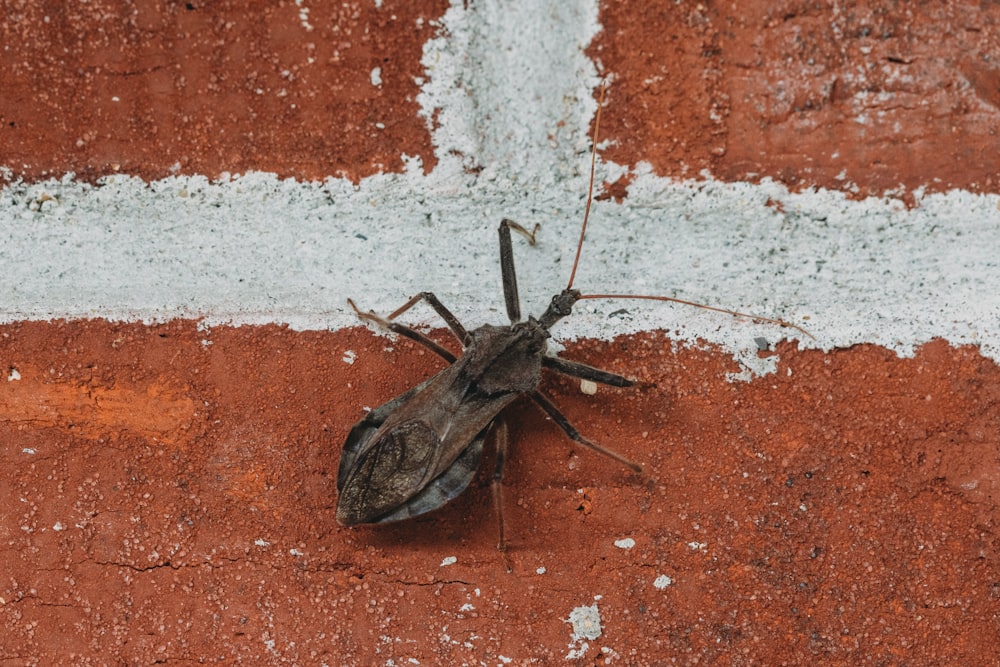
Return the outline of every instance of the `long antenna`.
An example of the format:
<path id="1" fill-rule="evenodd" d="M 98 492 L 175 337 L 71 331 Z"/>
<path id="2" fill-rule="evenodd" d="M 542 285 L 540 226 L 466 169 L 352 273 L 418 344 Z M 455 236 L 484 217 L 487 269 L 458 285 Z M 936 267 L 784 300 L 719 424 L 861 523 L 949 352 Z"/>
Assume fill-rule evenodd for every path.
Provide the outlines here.
<path id="1" fill-rule="evenodd" d="M 579 295 L 578 299 L 639 299 L 672 302 L 704 309 L 734 316 L 747 318 L 754 321 L 771 323 L 784 327 L 794 329 L 815 340 L 814 336 L 801 326 L 783 320 L 711 306 L 673 297 L 649 295 L 621 294 L 591 294 Z M 603 80 L 601 85 L 599 101 L 595 117 L 588 191 L 583 221 L 567 290 L 572 289 L 580 259 L 592 204 L 596 164 L 596 158 L 601 115 L 604 103 L 607 81 Z"/>
<path id="2" fill-rule="evenodd" d="M 566 290 L 572 289 L 579 262 L 592 204 L 596 162 L 596 156 L 601 114 L 604 102 L 607 83 L 605 79 L 601 85 L 599 100 L 595 118 L 595 123 L 592 141 L 592 149 L 589 184 L 584 216 L 575 257 L 569 281 Z"/>
<path id="3" fill-rule="evenodd" d="M 770 323 L 797 330 L 812 339 L 816 340 L 812 334 L 801 326 L 783 320 L 706 305 L 695 302 L 672 297 L 648 295 L 622 294 L 589 294 L 580 296 L 579 299 L 640 299 L 672 302 L 696 307 L 737 317 L 744 317 L 756 321 Z"/>

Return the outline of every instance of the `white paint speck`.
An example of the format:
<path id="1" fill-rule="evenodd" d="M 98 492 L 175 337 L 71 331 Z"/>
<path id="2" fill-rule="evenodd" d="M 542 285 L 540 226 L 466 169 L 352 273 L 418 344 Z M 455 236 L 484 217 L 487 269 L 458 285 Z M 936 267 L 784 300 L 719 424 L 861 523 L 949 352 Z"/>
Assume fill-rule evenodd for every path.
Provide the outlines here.
<path id="1" fill-rule="evenodd" d="M 602 633 L 601 621 L 597 605 L 578 607 L 572 610 L 568 619 L 564 621 L 573 625 L 572 638 L 575 642 L 583 639 L 594 640 L 600 637 Z"/>
<path id="2" fill-rule="evenodd" d="M 453 556 L 445 557 L 441 562 L 440 566 L 443 567 L 452 565 L 457 562 L 457 557 Z"/>
<path id="3" fill-rule="evenodd" d="M 65 529 L 65 525 L 58 521 L 53 525 L 52 529 L 55 531 L 61 531 Z"/>
<path id="4" fill-rule="evenodd" d="M 16 381 L 21 379 L 21 375 L 14 367 L 10 368 L 7 380 L 9 381 Z"/>
<path id="5" fill-rule="evenodd" d="M 574 648 L 573 644 L 570 644 L 570 649 L 565 657 L 566 660 L 577 660 L 584 657 L 589 647 L 588 642 L 583 642 Z"/>
<path id="6" fill-rule="evenodd" d="M 464 603 L 459 609 L 460 612 L 467 612 L 475 610 L 475 607 L 470 603 Z"/>
<path id="7" fill-rule="evenodd" d="M 36 454 L 37 449 L 31 448 L 23 448 L 21 453 L 32 455 Z"/>
<path id="8" fill-rule="evenodd" d="M 303 552 L 296 548 L 293 548 L 288 551 L 291 555 L 300 557 L 305 555 L 304 552 Z"/>
<path id="9" fill-rule="evenodd" d="M 343 352 L 342 360 L 346 363 L 352 365 L 356 359 L 356 353 L 352 350 L 347 350 Z"/>
<path id="10" fill-rule="evenodd" d="M 259 547 L 269 547 L 271 543 L 261 538 L 259 538 L 255 540 L 254 544 Z"/>
<path id="11" fill-rule="evenodd" d="M 546 573 L 546 568 L 543 566 L 536 568 L 536 574 L 541 575 L 542 575 Z"/>
<path id="12" fill-rule="evenodd" d="M 582 394 L 589 395 L 595 395 L 597 392 L 597 384 L 591 380 L 581 379 L 580 382 L 580 390 Z"/>
<path id="13" fill-rule="evenodd" d="M 512 658 L 507 657 L 502 655 L 498 655 L 498 659 L 504 664 L 509 664 L 512 662 Z"/>
<path id="14" fill-rule="evenodd" d="M 376 87 L 381 87 L 382 83 L 381 72 L 381 67 L 376 67 L 371 70 L 370 77 L 372 85 Z"/>
<path id="15" fill-rule="evenodd" d="M 614 541 L 614 545 L 617 547 L 623 549 L 630 549 L 634 547 L 635 543 L 634 539 L 630 538 L 625 538 Z"/>
<path id="16" fill-rule="evenodd" d="M 689 548 L 693 550 L 702 550 L 707 547 L 707 543 L 703 543 L 694 541 L 688 543 Z"/>
<path id="17" fill-rule="evenodd" d="M 304 6 L 304 0 L 295 0 L 295 4 L 299 9 L 299 17 L 300 23 L 304 30 L 309 31 L 313 31 L 313 26 L 308 22 L 309 14 L 309 8 Z"/>
<path id="18" fill-rule="evenodd" d="M 673 580 L 669 576 L 665 575 L 660 575 L 654 580 L 653 585 L 655 589 L 662 590 L 673 584 Z"/>

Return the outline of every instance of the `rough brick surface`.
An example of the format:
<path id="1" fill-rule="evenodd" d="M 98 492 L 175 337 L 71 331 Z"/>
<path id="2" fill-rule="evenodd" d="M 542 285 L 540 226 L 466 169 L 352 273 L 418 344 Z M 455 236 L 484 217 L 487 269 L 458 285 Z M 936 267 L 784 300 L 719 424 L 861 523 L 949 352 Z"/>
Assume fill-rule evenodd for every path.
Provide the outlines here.
<path id="1" fill-rule="evenodd" d="M 429 351 L 359 329 L 300 333 L 280 326 L 208 327 L 185 319 L 158 325 L 82 320 L 0 325 L 0 660 L 10 664 L 209 663 L 280 664 L 819 664 L 996 665 L 1000 577 L 997 500 L 1000 481 L 1000 371 L 976 349 L 932 342 L 907 359 L 868 344 L 827 353 L 779 344 L 777 373 L 740 384 L 726 381 L 737 365 L 721 349 L 676 346 L 664 332 L 568 345 L 564 356 L 634 377 L 641 385 L 584 396 L 573 381 L 550 377 L 545 387 L 583 434 L 644 465 L 640 475 L 574 446 L 530 405 L 516 403 L 511 414 L 513 449 L 504 482 L 512 573 L 504 571 L 485 468 L 466 493 L 436 513 L 389 527 L 344 529 L 335 523 L 336 474 L 342 442 L 356 419 L 442 367 Z M 415 103 L 422 48 L 444 3 L 157 2 L 24 3 L 0 2 L 0 149 L 11 178 L 30 181 L 71 171 L 89 179 L 120 171 L 145 177 L 261 170 L 307 179 L 401 171 L 407 154 L 435 165 L 430 135 Z M 671 176 L 779 179 L 793 187 L 824 186 L 865 194 L 959 187 L 988 192 L 997 186 L 997 8 L 987 3 L 753 3 L 748 7 L 609 2 L 599 16 L 605 30 L 588 51 L 613 78 L 606 121 L 609 160 Z"/>

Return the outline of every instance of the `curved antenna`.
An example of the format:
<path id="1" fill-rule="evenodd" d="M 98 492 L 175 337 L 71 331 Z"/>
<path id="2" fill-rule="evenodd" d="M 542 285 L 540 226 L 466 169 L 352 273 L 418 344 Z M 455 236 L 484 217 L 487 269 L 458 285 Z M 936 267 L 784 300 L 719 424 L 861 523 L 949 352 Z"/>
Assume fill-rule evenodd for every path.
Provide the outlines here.
<path id="1" fill-rule="evenodd" d="M 607 83 L 605 79 L 601 84 L 600 94 L 595 119 L 595 123 L 592 141 L 592 150 L 588 191 L 585 212 L 570 278 L 566 290 L 572 289 L 579 262 L 592 204 L 596 162 L 596 156 L 601 115 L 605 97 Z"/>
<path id="2" fill-rule="evenodd" d="M 814 336 L 803 327 L 783 320 L 711 306 L 673 297 L 646 295 L 622 294 L 592 294 L 590 295 L 579 295 L 577 299 L 640 299 L 672 302 L 704 309 L 734 316 L 747 318 L 754 321 L 771 323 L 783 327 L 795 329 L 812 339 L 816 340 Z M 584 216 L 572 269 L 566 291 L 571 290 L 574 282 L 580 259 L 592 204 L 596 164 L 596 157 L 599 133 L 601 114 L 604 104 L 607 81 L 602 80 L 593 133 L 589 184 Z"/>
<path id="3" fill-rule="evenodd" d="M 797 330 L 815 341 L 815 336 L 801 326 L 780 319 L 764 317 L 759 315 L 730 310 L 672 297 L 648 295 L 620 294 L 589 294 L 579 296 L 579 299 L 640 299 L 672 302 L 704 309 L 734 316 L 747 318 L 754 321 L 770 323 Z"/>

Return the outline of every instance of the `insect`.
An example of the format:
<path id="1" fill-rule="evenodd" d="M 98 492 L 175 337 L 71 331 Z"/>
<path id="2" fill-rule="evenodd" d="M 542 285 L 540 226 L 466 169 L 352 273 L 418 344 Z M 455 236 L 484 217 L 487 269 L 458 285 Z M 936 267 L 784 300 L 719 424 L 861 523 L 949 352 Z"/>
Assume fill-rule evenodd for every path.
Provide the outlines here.
<path id="1" fill-rule="evenodd" d="M 551 327 L 570 314 L 578 300 L 590 298 L 635 298 L 677 302 L 804 330 L 788 322 L 702 305 L 670 297 L 638 295 L 585 295 L 573 287 L 592 201 L 597 138 L 604 95 L 603 87 L 595 124 L 588 196 L 576 255 L 567 287 L 554 296 L 542 316 L 522 319 L 516 278 L 511 231 L 521 233 L 534 245 L 537 226 L 531 231 L 506 218 L 499 225 L 500 262 L 508 325 L 484 325 L 469 332 L 432 292 L 419 293 L 387 317 L 359 310 L 352 300 L 348 301 L 359 317 L 423 344 L 450 364 L 432 377 L 371 411 L 352 428 L 344 445 L 337 477 L 338 499 L 336 518 L 343 525 L 386 523 L 410 518 L 437 509 L 460 494 L 470 483 L 479 468 L 487 437 L 493 437 L 497 457 L 491 486 L 498 521 L 499 549 L 506 550 L 501 477 L 508 447 L 505 407 L 524 395 L 552 419 L 572 441 L 607 456 L 640 473 L 642 466 L 583 437 L 540 388 L 543 368 L 590 382 L 629 388 L 634 383 L 622 375 L 546 354 Z M 419 302 L 425 302 L 439 315 L 463 347 L 460 358 L 417 331 L 394 320 Z"/>

